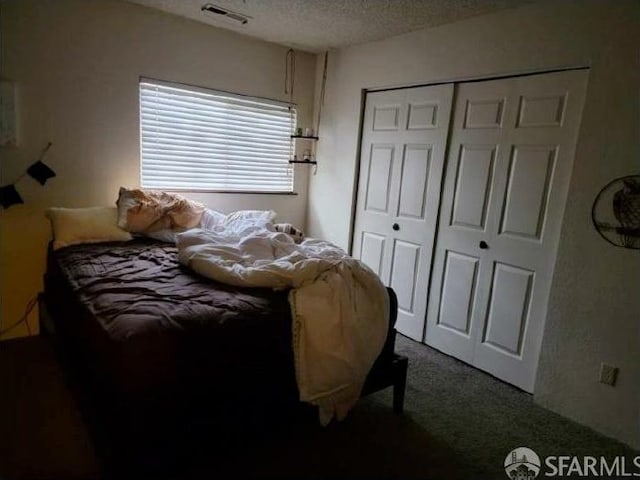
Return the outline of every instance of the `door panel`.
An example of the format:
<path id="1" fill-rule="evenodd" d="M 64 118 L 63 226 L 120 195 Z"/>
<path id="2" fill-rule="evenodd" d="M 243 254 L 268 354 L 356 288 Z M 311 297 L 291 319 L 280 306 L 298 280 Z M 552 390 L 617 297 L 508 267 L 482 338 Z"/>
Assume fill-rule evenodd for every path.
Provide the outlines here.
<path id="1" fill-rule="evenodd" d="M 564 109 L 566 94 L 545 96 L 521 96 L 518 117 L 517 127 L 556 127 L 561 126 L 564 114 Z"/>
<path id="2" fill-rule="evenodd" d="M 409 103 L 409 110 L 407 126 L 407 130 L 415 130 L 437 128 L 438 103 Z"/>
<path id="3" fill-rule="evenodd" d="M 368 170 L 366 186 L 366 210 L 386 213 L 388 210 L 391 175 L 391 171 L 394 154 L 394 145 L 380 145 L 372 144 L 370 152 L 370 159 L 368 163 Z"/>
<path id="4" fill-rule="evenodd" d="M 521 146 L 515 145 L 512 150 L 507 179 L 507 192 L 504 205 L 503 219 L 501 223 L 501 233 L 521 236 L 539 240 L 546 215 L 547 196 L 553 174 L 556 152 L 555 146 Z"/>
<path id="5" fill-rule="evenodd" d="M 361 255 L 360 259 L 377 274 L 380 275 L 382 270 L 384 250 L 385 250 L 385 237 L 376 233 L 368 232 L 362 232 L 361 245 Z"/>
<path id="6" fill-rule="evenodd" d="M 520 356 L 522 352 L 522 344 L 530 307 L 531 292 L 533 284 L 534 272 L 497 262 L 494 265 L 490 298 L 483 342 L 513 355 Z"/>
<path id="7" fill-rule="evenodd" d="M 482 99 L 474 100 L 468 99 L 466 103 L 465 118 L 463 124 L 463 128 L 467 129 L 482 128 L 500 128 L 502 122 L 505 98 L 497 98 L 495 99 Z"/>
<path id="8" fill-rule="evenodd" d="M 392 257 L 392 263 L 390 285 L 396 293 L 398 300 L 398 308 L 408 314 L 414 313 L 414 300 L 416 296 L 416 282 L 418 271 L 421 249 L 420 245 L 396 239 L 394 245 Z"/>
<path id="9" fill-rule="evenodd" d="M 586 82 L 585 71 L 574 71 L 458 84 L 449 143 L 449 157 L 445 175 L 437 240 L 433 256 L 433 269 L 425 340 L 429 345 L 464 360 L 528 391 L 533 391 L 536 370 L 562 217 L 569 183 Z"/>
<path id="10" fill-rule="evenodd" d="M 375 106 L 373 110 L 373 123 L 372 130 L 377 131 L 389 131 L 398 130 L 399 124 L 400 105 L 383 105 L 379 106 Z"/>
<path id="11" fill-rule="evenodd" d="M 425 211 L 426 189 L 432 146 L 430 145 L 406 145 L 404 151 L 401 167 L 400 192 L 397 217 L 411 217 L 415 219 L 423 220 Z"/>
<path id="12" fill-rule="evenodd" d="M 376 271 L 384 282 L 395 289 L 399 302 L 397 330 L 419 341 L 423 338 L 429 276 L 441 186 L 446 142 L 453 91 L 453 85 L 435 86 L 367 93 L 361 145 L 360 167 L 352 253 L 355 258 L 359 258 Z"/>
<path id="13" fill-rule="evenodd" d="M 441 300 L 439 311 L 438 324 L 446 328 L 452 329 L 468 337 L 470 333 L 471 318 L 477 282 L 478 264 L 478 259 L 455 252 L 448 251 L 446 254 Z"/>
<path id="14" fill-rule="evenodd" d="M 491 190 L 494 161 L 496 150 L 496 145 L 461 145 L 455 185 L 453 212 L 451 225 L 462 226 L 484 230 L 488 199 Z"/>

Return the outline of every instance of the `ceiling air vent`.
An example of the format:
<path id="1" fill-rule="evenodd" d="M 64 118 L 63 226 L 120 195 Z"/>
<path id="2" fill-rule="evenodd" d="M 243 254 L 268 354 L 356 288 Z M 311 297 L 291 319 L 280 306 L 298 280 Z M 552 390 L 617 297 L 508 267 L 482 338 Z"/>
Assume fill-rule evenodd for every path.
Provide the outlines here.
<path id="1" fill-rule="evenodd" d="M 205 11 L 220 17 L 222 19 L 234 21 L 239 23 L 243 25 L 248 23 L 248 21 L 251 17 L 230 10 L 222 7 L 207 3 L 201 7 L 201 11 Z"/>

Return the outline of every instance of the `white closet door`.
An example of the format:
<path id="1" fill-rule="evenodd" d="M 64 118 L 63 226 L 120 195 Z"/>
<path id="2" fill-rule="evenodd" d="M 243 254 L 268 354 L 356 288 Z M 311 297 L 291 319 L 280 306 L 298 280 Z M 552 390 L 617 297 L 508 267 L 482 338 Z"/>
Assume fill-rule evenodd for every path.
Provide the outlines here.
<path id="1" fill-rule="evenodd" d="M 367 93 L 363 128 L 358 193 L 352 252 L 354 257 L 360 259 L 376 272 L 387 285 L 392 287 L 398 296 L 399 309 L 396 327 L 401 333 L 418 340 L 423 338 L 429 277 L 443 169 L 446 141 L 452 104 L 453 84 Z"/>
<path id="2" fill-rule="evenodd" d="M 430 345 L 482 369 L 529 392 L 533 389 L 557 247 L 571 171 L 586 82 L 584 70 L 462 84 L 458 86 L 434 260 L 425 340 Z"/>

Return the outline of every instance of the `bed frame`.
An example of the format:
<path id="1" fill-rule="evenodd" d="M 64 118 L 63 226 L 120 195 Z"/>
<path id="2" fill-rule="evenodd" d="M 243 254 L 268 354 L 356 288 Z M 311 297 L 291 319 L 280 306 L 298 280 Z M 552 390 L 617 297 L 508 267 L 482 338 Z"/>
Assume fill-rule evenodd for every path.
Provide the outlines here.
<path id="1" fill-rule="evenodd" d="M 164 422 L 165 412 L 162 406 L 155 409 L 147 407 L 148 398 L 131 400 L 109 397 L 96 390 L 94 382 L 83 368 L 83 361 L 66 339 L 64 332 L 64 318 L 56 318 L 51 312 L 55 310 L 49 306 L 53 300 L 47 288 L 49 284 L 45 274 L 45 292 L 39 295 L 40 332 L 51 339 L 69 379 L 72 389 L 78 400 L 99 452 L 103 457 L 105 465 L 117 463 L 119 469 L 133 472 L 131 463 L 140 459 L 139 445 L 160 434 L 172 431 L 170 427 L 158 426 Z M 362 397 L 388 387 L 393 387 L 393 411 L 398 414 L 403 412 L 408 362 L 407 357 L 397 354 L 393 350 L 396 332 L 394 327 L 389 329 L 384 349 L 374 364 L 363 387 Z M 392 289 L 388 288 L 390 303 L 390 325 L 394 325 L 397 313 L 397 298 Z M 120 417 L 122 411 L 126 412 L 119 420 L 131 432 L 121 432 L 111 424 L 114 416 Z M 126 422 L 138 422 L 141 413 L 159 421 L 145 422 L 141 420 L 139 426 L 134 427 Z M 234 391 L 218 384 L 222 396 L 228 399 L 233 399 Z M 295 402 L 303 409 L 314 412 L 312 416 L 317 417 L 314 409 L 294 399 L 294 403 L 289 402 L 286 408 L 290 408 Z M 118 452 L 109 451 L 112 444 L 120 444 Z M 139 432 L 144 432 L 143 440 L 133 440 Z M 164 456 L 153 451 L 154 460 Z M 111 428 L 111 433 L 103 433 Z M 113 430 L 117 431 L 115 440 Z M 155 427 L 148 431 L 150 425 Z"/>
<path id="2" fill-rule="evenodd" d="M 397 354 L 393 351 L 387 351 L 383 350 L 373 366 L 368 376 L 362 391 L 362 397 L 391 386 L 393 389 L 393 409 L 396 414 L 402 414 L 404 407 L 404 402 L 408 364 L 408 357 Z M 396 293 L 389 287 L 387 287 L 390 303 L 390 312 L 389 319 L 390 325 L 395 325 L 397 317 L 398 303 Z M 385 344 L 395 347 L 395 342 L 396 332 L 395 327 L 390 327 L 388 333 L 388 337 Z"/>

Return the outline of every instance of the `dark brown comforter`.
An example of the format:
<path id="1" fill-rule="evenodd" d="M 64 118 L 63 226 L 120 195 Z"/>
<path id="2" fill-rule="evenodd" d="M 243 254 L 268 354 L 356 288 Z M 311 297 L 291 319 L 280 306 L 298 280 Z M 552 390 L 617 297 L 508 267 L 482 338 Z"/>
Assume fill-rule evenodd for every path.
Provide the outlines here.
<path id="1" fill-rule="evenodd" d="M 103 386 L 120 391 L 139 391 L 188 384 L 232 385 L 252 390 L 263 388 L 266 381 L 284 383 L 289 390 L 296 388 L 291 349 L 291 322 L 286 291 L 276 292 L 271 290 L 241 288 L 220 284 L 199 276 L 178 264 L 176 246 L 147 239 L 137 239 L 130 242 L 71 246 L 49 254 L 49 263 L 45 281 L 47 306 L 56 319 L 57 332 L 70 347 L 77 350 L 90 372 Z"/>

